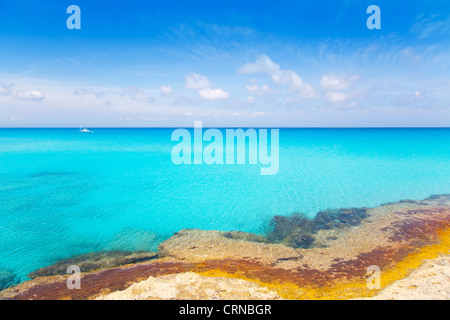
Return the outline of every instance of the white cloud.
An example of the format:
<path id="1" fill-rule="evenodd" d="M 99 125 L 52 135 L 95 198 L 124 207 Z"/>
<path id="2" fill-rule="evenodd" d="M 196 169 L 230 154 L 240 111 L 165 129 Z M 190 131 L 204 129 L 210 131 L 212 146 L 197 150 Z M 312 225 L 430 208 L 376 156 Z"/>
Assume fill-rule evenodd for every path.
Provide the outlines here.
<path id="1" fill-rule="evenodd" d="M 197 90 L 204 89 L 210 87 L 211 83 L 209 81 L 206 76 L 200 75 L 196 73 L 190 73 L 185 75 L 185 85 L 186 89 L 193 90 Z"/>
<path id="2" fill-rule="evenodd" d="M 261 96 L 269 92 L 270 88 L 266 85 L 261 86 L 255 85 L 249 85 L 245 87 L 247 88 L 246 89 L 249 93 L 254 94 Z"/>
<path id="3" fill-rule="evenodd" d="M 332 74 L 325 75 L 322 77 L 321 82 L 322 87 L 328 90 L 336 91 L 339 90 L 345 90 L 350 88 L 356 81 L 360 79 L 361 78 L 357 75 L 351 76 L 346 75 L 345 73 L 341 75 L 337 75 L 330 73 Z"/>
<path id="4" fill-rule="evenodd" d="M 186 89 L 193 90 L 197 90 L 202 99 L 211 101 L 214 100 L 224 100 L 229 98 L 229 93 L 219 88 L 213 89 L 210 88 L 211 84 L 207 77 L 205 76 L 194 73 L 190 73 L 185 75 L 185 85 Z"/>
<path id="5" fill-rule="evenodd" d="M 337 103 L 344 102 L 350 98 L 351 97 L 347 94 L 343 92 L 337 91 L 330 91 L 326 93 L 326 95 L 325 99 L 330 102 Z"/>
<path id="6" fill-rule="evenodd" d="M 349 90 L 353 85 L 357 81 L 361 78 L 357 75 L 353 75 L 351 76 L 344 73 L 339 75 L 331 73 L 330 74 L 324 75 L 321 79 L 321 86 L 328 91 L 325 94 L 325 100 L 334 104 L 338 104 L 342 106 L 344 102 L 346 102 L 350 99 L 358 97 L 362 94 L 360 90 L 351 91 Z M 352 101 L 347 107 L 353 108 L 358 106 L 358 102 Z"/>
<path id="7" fill-rule="evenodd" d="M 45 95 L 41 92 L 37 90 L 29 90 L 27 91 L 16 91 L 15 96 L 16 98 L 26 100 L 38 101 L 44 99 L 45 97 Z"/>
<path id="8" fill-rule="evenodd" d="M 223 100 L 228 99 L 230 95 L 228 93 L 221 89 L 214 89 L 206 88 L 198 91 L 198 92 L 202 99 L 207 100 Z"/>
<path id="9" fill-rule="evenodd" d="M 310 85 L 304 82 L 303 81 L 298 74 L 291 70 L 287 70 L 283 69 L 277 64 L 273 62 L 270 58 L 265 55 L 261 55 L 254 63 L 248 63 L 238 69 L 238 73 L 248 74 L 261 73 L 265 73 L 271 76 L 272 79 L 276 84 L 289 86 L 293 90 L 301 92 L 302 96 L 306 97 L 311 98 L 316 96 L 314 88 Z"/>
<path id="10" fill-rule="evenodd" d="M 162 95 L 169 95 L 173 93 L 173 88 L 170 86 L 164 86 L 164 85 L 160 87 L 160 91 Z"/>
<path id="11" fill-rule="evenodd" d="M 255 97 L 252 96 L 248 96 L 247 99 L 248 103 L 252 104 L 256 101 Z"/>

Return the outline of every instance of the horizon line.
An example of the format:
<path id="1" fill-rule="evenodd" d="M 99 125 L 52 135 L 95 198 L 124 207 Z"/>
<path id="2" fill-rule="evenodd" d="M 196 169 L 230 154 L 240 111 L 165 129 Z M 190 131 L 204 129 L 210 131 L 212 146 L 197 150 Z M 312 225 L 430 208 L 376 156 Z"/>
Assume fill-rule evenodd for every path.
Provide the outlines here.
<path id="1" fill-rule="evenodd" d="M 260 129 L 450 129 L 450 126 L 444 127 L 446 126 L 369 126 L 365 127 L 363 126 L 359 127 L 345 126 L 332 126 L 300 127 L 280 126 L 278 127 L 272 126 L 209 126 L 207 127 L 202 127 L 202 129 L 216 128 L 223 129 L 231 128 Z M 194 129 L 194 126 L 181 126 L 159 127 L 123 127 L 107 126 L 95 127 L 88 127 L 94 129 L 174 129 L 183 128 Z M 52 127 L 24 126 L 22 127 L 0 127 L 0 129 L 78 129 L 79 131 L 79 127 L 60 127 L 56 126 Z"/>

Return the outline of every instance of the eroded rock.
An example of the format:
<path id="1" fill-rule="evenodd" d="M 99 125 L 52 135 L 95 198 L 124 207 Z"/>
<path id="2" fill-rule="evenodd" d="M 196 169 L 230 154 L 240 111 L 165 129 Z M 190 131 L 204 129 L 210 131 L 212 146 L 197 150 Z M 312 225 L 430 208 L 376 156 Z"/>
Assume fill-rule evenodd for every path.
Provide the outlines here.
<path id="1" fill-rule="evenodd" d="M 188 272 L 157 277 L 150 277 L 146 280 L 134 284 L 124 290 L 101 296 L 97 300 L 152 300 L 156 299 L 167 300 L 182 300 L 186 299 L 193 300 L 220 300 L 224 299 L 241 300 L 267 300 L 282 299 L 279 295 L 253 282 L 239 279 L 201 276 L 192 272 Z"/>

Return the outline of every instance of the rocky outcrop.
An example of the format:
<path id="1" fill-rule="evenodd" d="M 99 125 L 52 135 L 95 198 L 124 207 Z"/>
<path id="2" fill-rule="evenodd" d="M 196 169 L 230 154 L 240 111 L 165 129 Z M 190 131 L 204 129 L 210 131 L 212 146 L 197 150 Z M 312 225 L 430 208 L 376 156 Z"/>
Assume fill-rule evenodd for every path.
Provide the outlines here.
<path id="1" fill-rule="evenodd" d="M 385 288 L 376 296 L 369 299 L 378 300 L 450 300 L 450 255 L 444 255 L 434 259 L 426 261 L 423 265 L 411 272 L 411 274 L 405 278 L 397 281 Z"/>
<path id="2" fill-rule="evenodd" d="M 159 249 L 161 256 L 176 258 L 177 260 L 197 263 L 207 260 L 230 259 L 242 259 L 255 260 L 267 264 L 271 264 L 275 263 L 280 259 L 290 258 L 294 259 L 299 257 L 300 253 L 294 249 L 280 244 L 272 244 L 236 239 L 229 236 L 230 232 L 212 231 L 207 231 L 196 229 L 184 229 L 177 233 L 167 240 L 160 244 Z M 246 238 L 252 238 L 248 233 Z"/>
<path id="3" fill-rule="evenodd" d="M 150 277 L 146 280 L 134 284 L 124 290 L 101 296 L 96 299 L 101 300 L 180 300 L 184 299 L 195 300 L 263 300 L 275 300 L 282 299 L 278 294 L 250 281 L 246 281 L 239 279 L 201 276 L 192 272 L 188 272 L 157 277 Z"/>

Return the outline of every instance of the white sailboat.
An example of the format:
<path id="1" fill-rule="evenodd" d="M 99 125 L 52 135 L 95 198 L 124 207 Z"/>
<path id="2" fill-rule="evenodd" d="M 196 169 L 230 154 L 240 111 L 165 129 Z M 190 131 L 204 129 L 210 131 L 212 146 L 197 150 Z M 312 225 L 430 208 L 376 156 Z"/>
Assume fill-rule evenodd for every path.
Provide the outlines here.
<path id="1" fill-rule="evenodd" d="M 82 121 L 80 126 L 80 130 L 79 131 L 83 133 L 85 133 L 94 132 L 89 130 L 89 129 L 83 127 L 83 121 Z"/>

